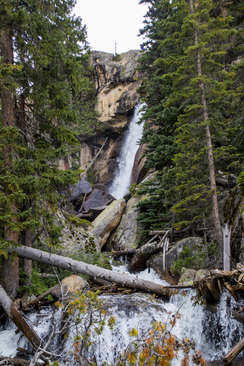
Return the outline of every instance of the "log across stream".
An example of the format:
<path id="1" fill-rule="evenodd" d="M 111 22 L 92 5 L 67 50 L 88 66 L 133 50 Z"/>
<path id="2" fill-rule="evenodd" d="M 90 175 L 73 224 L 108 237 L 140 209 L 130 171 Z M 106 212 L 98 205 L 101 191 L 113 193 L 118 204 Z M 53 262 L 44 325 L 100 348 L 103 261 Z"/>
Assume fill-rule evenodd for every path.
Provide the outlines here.
<path id="1" fill-rule="evenodd" d="M 207 360 L 220 360 L 243 335 L 244 331 L 243 326 L 232 317 L 232 310 L 236 305 L 235 301 L 225 290 L 215 312 L 208 311 L 205 307 L 199 304 L 194 305 L 192 299 L 195 295 L 194 290 L 189 290 L 184 294 L 174 294 L 168 302 L 163 298 L 156 299 L 149 294 L 143 294 L 137 293 L 126 295 L 105 295 L 101 297 L 106 305 L 110 315 L 114 316 L 116 320 L 114 329 L 106 328 L 97 339 L 94 333 L 95 346 L 91 350 L 96 356 L 98 366 L 101 366 L 105 359 L 109 365 L 115 365 L 115 358 L 128 344 L 130 340 L 128 333 L 130 329 L 137 328 L 141 334 L 145 334 L 154 321 L 161 321 L 167 323 L 174 314 L 178 313 L 176 324 L 174 328 L 174 334 L 181 339 L 190 338 L 196 342 L 196 349 L 199 349 Z M 44 307 L 38 311 L 28 314 L 28 322 L 33 325 L 38 335 L 42 338 L 49 334 L 52 324 L 61 324 L 60 314 L 58 310 L 53 311 L 51 307 Z M 21 339 L 20 334 L 16 336 L 14 327 L 9 325 L 2 335 L 0 330 L 0 356 L 2 348 L 9 347 L 11 341 L 13 347 L 17 348 Z M 70 337 L 61 341 L 55 340 L 54 349 L 63 353 L 62 360 L 71 366 L 73 361 L 69 351 L 72 349 L 73 335 L 70 331 Z M 145 280 L 156 283 L 161 286 L 166 287 L 167 283 L 159 279 L 154 272 L 145 270 L 137 275 L 138 279 Z M 126 271 L 126 266 L 122 266 L 113 268 L 113 272 L 119 275 Z M 172 366 L 181 366 L 180 359 L 173 361 Z M 15 356 L 14 350 L 5 356 Z M 23 343 L 21 347 L 26 347 Z"/>

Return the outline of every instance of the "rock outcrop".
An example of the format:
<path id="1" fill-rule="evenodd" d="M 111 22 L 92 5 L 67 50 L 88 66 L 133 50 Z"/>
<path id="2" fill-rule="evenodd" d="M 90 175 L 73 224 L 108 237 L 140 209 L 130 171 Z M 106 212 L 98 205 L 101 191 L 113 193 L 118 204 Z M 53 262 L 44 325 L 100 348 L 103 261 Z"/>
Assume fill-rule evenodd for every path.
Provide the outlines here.
<path id="1" fill-rule="evenodd" d="M 140 56 L 140 51 L 133 50 L 116 56 L 112 54 L 96 51 L 92 52 L 92 63 L 94 67 L 96 83 L 98 93 L 96 109 L 99 115 L 99 120 L 110 124 L 115 129 L 121 128 L 125 127 L 128 122 L 128 115 L 133 109 L 138 100 L 138 96 L 137 89 L 139 85 L 138 74 L 136 70 L 138 57 Z"/>
<path id="2" fill-rule="evenodd" d="M 116 200 L 111 203 L 105 210 L 100 213 L 92 223 L 92 229 L 90 230 L 90 234 L 98 239 L 100 243 L 101 248 L 104 246 L 107 241 L 109 237 L 112 232 L 118 225 L 121 219 L 121 217 L 125 208 L 126 204 L 124 199 L 119 199 L 121 200 Z"/>
<path id="3" fill-rule="evenodd" d="M 126 209 L 123 215 L 120 223 L 118 227 L 112 237 L 110 246 L 115 250 L 123 250 L 131 248 L 136 248 L 138 239 L 139 232 L 137 218 L 137 205 L 140 200 L 140 197 L 132 197 L 127 203 Z"/>
<path id="4" fill-rule="evenodd" d="M 74 165 L 71 158 L 66 161 L 59 161 L 59 169 L 67 169 L 71 166 L 79 164 L 81 169 L 86 169 L 94 159 L 93 166 L 89 169 L 89 180 L 93 183 L 102 183 L 108 186 L 111 182 L 118 163 L 118 157 L 121 149 L 121 145 L 123 134 L 127 127 L 136 105 L 139 99 L 138 88 L 140 84 L 140 77 L 137 70 L 137 64 L 140 54 L 140 50 L 132 50 L 122 54 L 114 56 L 113 54 L 97 51 L 91 52 L 91 61 L 94 71 L 94 76 L 97 92 L 96 110 L 102 127 L 95 136 L 87 136 L 84 135 L 80 136 L 80 151 L 75 158 L 76 160 Z M 135 169 L 133 174 L 135 178 L 138 175 Z M 141 168 L 141 156 L 137 156 L 140 162 L 140 170 Z M 95 160 L 94 158 L 99 151 L 101 152 Z"/>
<path id="5" fill-rule="evenodd" d="M 103 148 L 99 156 L 94 163 L 90 171 L 92 182 L 97 183 L 110 184 L 114 172 L 117 165 L 117 159 L 120 152 L 123 133 L 127 127 L 135 106 L 138 101 L 139 97 L 137 90 L 140 84 L 140 79 L 136 70 L 138 57 L 140 56 L 140 51 L 130 51 L 117 56 L 103 52 L 93 51 L 91 54 L 91 62 L 94 68 L 94 74 L 96 82 L 97 96 L 96 110 L 98 114 L 98 119 L 104 127 L 102 132 L 95 136 L 86 139 L 83 137 L 80 150 L 80 164 L 81 168 L 86 169 L 89 164 L 102 146 Z M 106 139 L 106 144 L 103 145 Z"/>

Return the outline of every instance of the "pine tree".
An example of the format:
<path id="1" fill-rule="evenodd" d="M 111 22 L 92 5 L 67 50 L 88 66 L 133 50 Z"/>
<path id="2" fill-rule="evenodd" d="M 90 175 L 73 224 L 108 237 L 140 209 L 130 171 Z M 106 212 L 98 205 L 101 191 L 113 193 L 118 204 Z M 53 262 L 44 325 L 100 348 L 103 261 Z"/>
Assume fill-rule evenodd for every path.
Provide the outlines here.
<path id="1" fill-rule="evenodd" d="M 222 237 L 215 174 L 221 171 L 227 174 L 240 172 L 240 151 L 233 142 L 233 116 L 240 99 L 241 89 L 237 87 L 235 67 L 231 64 L 230 55 L 234 42 L 238 43 L 239 33 L 233 26 L 235 20 L 215 2 L 201 0 L 194 2 L 180 1 L 146 1 L 150 6 L 145 28 L 142 33 L 149 37 L 141 63 L 141 69 L 145 70 L 142 93 L 148 106 L 145 116 L 146 124 L 144 140 L 148 145 L 146 156 L 149 167 L 158 170 L 157 177 L 161 176 L 154 191 L 157 200 L 149 202 L 154 195 L 146 187 L 144 193 L 150 193 L 145 205 L 142 201 L 140 220 L 158 227 L 162 226 L 162 211 L 168 213 L 169 207 L 173 205 L 172 211 L 175 216 L 170 219 L 176 221 L 176 227 L 195 232 L 206 223 L 215 227 L 215 237 L 221 249 Z M 152 213 L 159 212 L 158 219 Z M 236 125 L 236 131 L 240 131 L 240 126 Z M 161 212 L 159 201 L 161 195 Z M 168 221 L 171 217 L 167 213 Z"/>
<path id="2" fill-rule="evenodd" d="M 22 243 L 27 239 L 29 246 L 37 233 L 44 230 L 50 244 L 56 244 L 62 228 L 55 224 L 54 215 L 58 205 L 60 189 L 76 180 L 79 176 L 79 170 L 60 171 L 57 164 L 58 160 L 78 150 L 80 133 L 93 133 L 96 126 L 96 117 L 94 111 L 95 89 L 91 80 L 91 70 L 89 64 L 89 55 L 86 40 L 86 31 L 79 18 L 71 16 L 74 0 L 54 0 L 47 2 L 33 0 L 22 2 L 3 0 L 0 6 L 0 40 L 1 62 L 0 66 L 1 102 L 0 169 L 0 215 L 1 249 Z M 15 296 L 18 285 L 18 271 L 17 260 L 12 270 L 8 269 L 6 260 L 2 266 L 2 278 L 6 279 L 9 292 Z M 12 279 L 6 276 L 5 270 L 13 274 Z"/>
<path id="3" fill-rule="evenodd" d="M 177 56 L 182 53 L 182 49 L 179 43 L 174 39 L 173 34 L 180 31 L 185 11 L 184 5 L 179 1 L 164 1 L 141 1 L 149 4 L 149 9 L 145 21 L 145 26 L 141 33 L 146 39 L 142 46 L 143 52 L 140 62 L 140 70 L 143 76 L 143 82 L 140 89 L 141 95 L 147 106 L 144 116 L 145 123 L 143 141 L 147 145 L 146 156 L 146 164 L 149 169 L 156 169 L 157 173 L 151 182 L 146 183 L 140 190 L 142 194 L 146 193 L 148 198 L 140 202 L 139 219 L 143 227 L 146 235 L 151 229 L 161 229 L 173 225 L 174 215 L 170 212 L 170 208 L 175 201 L 175 196 L 173 184 L 175 178 L 173 157 L 176 151 L 175 134 L 177 118 L 181 110 L 181 104 L 176 104 L 167 108 L 163 108 L 163 104 L 171 93 L 173 85 L 170 79 L 164 76 L 167 72 L 176 70 Z"/>
<path id="4" fill-rule="evenodd" d="M 174 102 L 179 96 L 182 101 L 182 95 L 186 102 L 183 113 L 178 119 L 177 140 L 179 151 L 174 158 L 176 165 L 179 196 L 180 200 L 174 207 L 174 211 L 185 214 L 191 209 L 189 220 L 193 219 L 194 206 L 198 209 L 198 214 L 194 218 L 198 222 L 209 215 L 209 207 L 211 207 L 216 239 L 222 253 L 222 234 L 216 184 L 216 169 L 224 165 L 227 172 L 233 171 L 236 158 L 235 150 L 228 140 L 227 133 L 228 128 L 231 123 L 230 114 L 233 106 L 232 100 L 239 97 L 233 87 L 235 74 L 231 68 L 226 65 L 225 60 L 226 51 L 230 44 L 231 37 L 235 31 L 231 26 L 232 17 L 220 15 L 216 18 L 210 15 L 215 6 L 210 0 L 204 0 L 194 3 L 189 0 L 189 15 L 185 18 L 182 29 L 181 37 L 184 42 L 184 55 L 181 61 L 180 66 L 173 78 L 177 86 L 181 89 L 180 93 L 175 93 L 167 103 Z M 182 223 L 187 224 L 186 217 Z M 184 87 L 181 80 L 184 79 Z M 201 207 L 203 213 L 199 212 Z"/>

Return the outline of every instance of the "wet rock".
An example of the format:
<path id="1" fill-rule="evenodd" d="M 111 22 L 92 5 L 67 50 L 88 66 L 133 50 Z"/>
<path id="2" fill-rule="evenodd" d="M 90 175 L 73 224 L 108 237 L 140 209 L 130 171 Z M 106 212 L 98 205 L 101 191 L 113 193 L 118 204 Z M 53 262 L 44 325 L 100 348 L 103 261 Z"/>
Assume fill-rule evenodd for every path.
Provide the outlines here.
<path id="1" fill-rule="evenodd" d="M 95 211 L 101 211 L 105 209 L 114 199 L 114 198 L 103 189 L 101 189 L 102 187 L 101 188 L 97 188 L 93 189 L 91 193 L 88 197 L 87 199 L 82 206 L 81 210 L 79 210 L 83 213 L 89 213 L 90 210 Z"/>
<path id="2" fill-rule="evenodd" d="M 81 180 L 73 187 L 70 199 L 72 201 L 78 200 L 80 197 L 80 196 L 91 193 L 92 192 L 92 188 L 89 182 L 84 178 Z"/>
<path id="3" fill-rule="evenodd" d="M 132 197 L 127 203 L 126 209 L 123 215 L 120 223 L 113 236 L 111 240 L 111 245 L 114 250 L 122 250 L 136 247 L 138 239 L 140 235 L 139 230 L 139 226 L 137 220 L 137 205 L 140 200 L 140 197 Z"/>
<path id="4" fill-rule="evenodd" d="M 60 299 L 60 300 L 64 300 L 68 298 L 76 296 L 76 295 L 81 293 L 87 286 L 88 288 L 88 282 L 81 277 L 76 275 L 71 275 L 71 276 L 64 278 L 61 282 L 61 286 L 59 285 L 55 287 L 51 293 L 54 297 Z"/>
<path id="5" fill-rule="evenodd" d="M 132 184 L 137 184 L 141 182 L 145 177 L 148 171 L 148 170 L 145 165 L 146 161 L 146 158 L 144 154 L 145 150 L 145 145 L 141 145 L 138 150 L 136 154 L 135 160 L 132 172 Z"/>
<path id="6" fill-rule="evenodd" d="M 99 238 L 101 247 L 102 248 L 104 244 L 105 244 L 111 233 L 118 225 L 121 219 L 122 214 L 125 208 L 126 204 L 124 199 L 119 199 L 121 200 L 116 200 L 112 202 L 109 206 L 105 208 L 105 210 L 100 213 L 92 223 L 93 227 L 90 231 L 91 234 L 97 238 Z"/>

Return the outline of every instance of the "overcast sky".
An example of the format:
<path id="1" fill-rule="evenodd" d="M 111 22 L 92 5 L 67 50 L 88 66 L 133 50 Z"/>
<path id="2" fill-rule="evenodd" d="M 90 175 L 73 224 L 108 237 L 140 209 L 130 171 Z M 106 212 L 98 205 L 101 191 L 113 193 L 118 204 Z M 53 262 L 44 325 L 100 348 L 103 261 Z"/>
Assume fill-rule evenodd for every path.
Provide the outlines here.
<path id="1" fill-rule="evenodd" d="M 79 16 L 83 19 L 83 24 L 87 24 L 88 37 L 88 41 L 92 49 L 107 52 L 114 53 L 115 49 L 115 41 L 117 44 L 117 53 L 121 53 L 133 49 L 140 49 L 140 43 L 142 43 L 142 37 L 138 37 L 139 29 L 142 28 L 143 17 L 146 12 L 146 5 L 139 5 L 139 0 L 77 0 L 77 4 L 75 8 L 75 14 Z"/>

